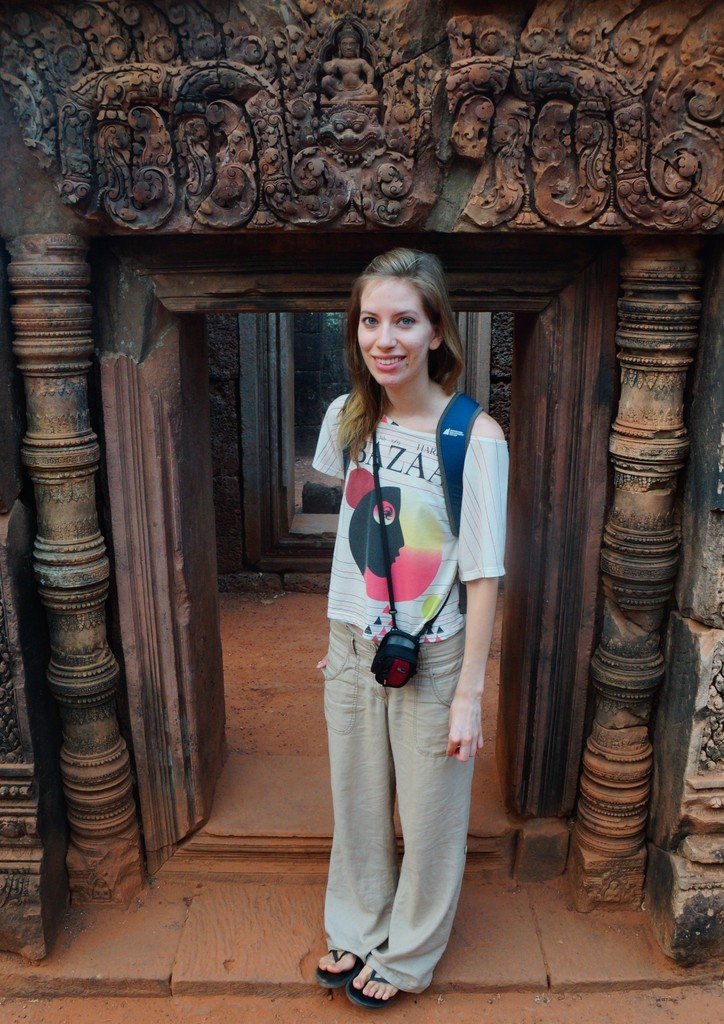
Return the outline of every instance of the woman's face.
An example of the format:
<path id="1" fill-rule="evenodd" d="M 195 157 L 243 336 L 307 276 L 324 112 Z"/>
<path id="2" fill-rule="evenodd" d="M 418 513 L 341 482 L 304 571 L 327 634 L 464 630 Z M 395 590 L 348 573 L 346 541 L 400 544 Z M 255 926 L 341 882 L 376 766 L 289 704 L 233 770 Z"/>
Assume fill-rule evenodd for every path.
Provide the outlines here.
<path id="1" fill-rule="evenodd" d="M 402 388 L 428 378 L 428 353 L 442 344 L 442 330 L 431 323 L 424 310 L 420 293 L 413 283 L 398 278 L 381 278 L 370 282 L 362 289 L 358 330 L 358 342 L 366 365 L 374 379 L 388 391 Z"/>

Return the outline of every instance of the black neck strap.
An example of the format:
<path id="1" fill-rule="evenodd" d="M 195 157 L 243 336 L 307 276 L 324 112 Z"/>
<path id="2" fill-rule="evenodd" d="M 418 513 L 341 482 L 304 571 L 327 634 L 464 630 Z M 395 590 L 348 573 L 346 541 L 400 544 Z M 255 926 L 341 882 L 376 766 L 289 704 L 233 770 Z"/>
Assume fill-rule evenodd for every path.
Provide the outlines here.
<path id="1" fill-rule="evenodd" d="M 396 618 L 396 609 L 392 579 L 391 563 L 384 511 L 384 507 L 379 476 L 380 458 L 376 430 L 373 433 L 373 473 L 379 525 L 380 525 L 382 546 L 386 572 L 388 589 L 388 598 L 393 628 L 397 629 Z"/>
<path id="2" fill-rule="evenodd" d="M 382 547 L 387 580 L 390 614 L 393 628 L 397 630 L 396 617 L 396 609 L 392 579 L 391 563 L 381 487 L 379 476 L 379 470 L 381 463 L 376 432 L 374 429 L 373 434 L 373 474 L 378 515 L 381 534 Z M 445 607 L 452 591 L 452 586 L 442 603 L 433 617 L 425 622 L 416 635 L 419 638 L 432 626 Z"/>

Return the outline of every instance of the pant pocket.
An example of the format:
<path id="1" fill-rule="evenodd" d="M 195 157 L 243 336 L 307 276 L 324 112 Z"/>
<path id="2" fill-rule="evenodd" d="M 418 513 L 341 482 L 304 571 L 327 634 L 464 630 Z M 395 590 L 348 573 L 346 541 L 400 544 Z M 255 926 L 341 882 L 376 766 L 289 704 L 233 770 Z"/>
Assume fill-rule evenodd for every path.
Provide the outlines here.
<path id="1" fill-rule="evenodd" d="M 426 664 L 420 674 L 414 679 L 412 684 L 415 688 L 415 743 L 418 753 L 430 758 L 443 758 L 448 747 L 448 738 L 450 734 L 450 711 L 463 662 L 463 651 L 462 646 L 452 657 L 446 657 L 441 665 Z"/>
<path id="2" fill-rule="evenodd" d="M 359 681 L 358 659 L 349 648 L 340 649 L 334 644 L 330 644 L 327 666 L 324 673 L 324 707 L 327 726 L 331 731 L 341 735 L 349 734 L 353 728 L 357 710 Z"/>

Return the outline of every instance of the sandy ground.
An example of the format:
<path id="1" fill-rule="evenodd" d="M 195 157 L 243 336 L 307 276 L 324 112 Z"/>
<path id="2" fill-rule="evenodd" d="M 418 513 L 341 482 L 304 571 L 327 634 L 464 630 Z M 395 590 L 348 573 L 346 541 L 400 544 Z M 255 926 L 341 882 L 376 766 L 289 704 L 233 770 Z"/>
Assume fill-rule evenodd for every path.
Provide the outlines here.
<path id="1" fill-rule="evenodd" d="M 720 1020 L 724 1011 L 724 988 L 714 984 L 698 988 L 664 989 L 645 992 L 474 995 L 454 994 L 409 997 L 374 1017 L 399 1024 L 533 1024 L 689 1024 Z M 0 1001 L 0 1024 L 149 1024 L 225 1024 L 253 1021 L 257 1024 L 349 1024 L 370 1019 L 369 1014 L 352 1006 L 343 995 L 326 996 L 323 992 L 303 998 L 220 997 L 28 1000 Z"/>

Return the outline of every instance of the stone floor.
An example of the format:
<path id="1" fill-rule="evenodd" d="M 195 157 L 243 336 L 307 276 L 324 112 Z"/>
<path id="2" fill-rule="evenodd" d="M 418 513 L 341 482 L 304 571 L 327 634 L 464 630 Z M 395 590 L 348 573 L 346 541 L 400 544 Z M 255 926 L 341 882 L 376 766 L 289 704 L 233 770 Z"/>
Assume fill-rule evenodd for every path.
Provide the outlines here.
<path id="1" fill-rule="evenodd" d="M 330 830 L 323 738 L 319 725 L 320 685 L 312 667 L 324 651 L 324 608 L 322 599 L 290 594 L 267 606 L 229 595 L 222 605 L 230 755 L 210 822 L 196 839 L 196 859 L 183 851 L 163 868 L 129 909 L 71 909 L 51 954 L 37 965 L 0 953 L 0 1023 L 36 1022 L 84 1024 L 251 1020 L 259 1022 L 345 1022 L 366 1019 L 341 993 L 329 995 L 314 984 L 314 968 L 323 946 L 322 917 L 325 859 Z M 430 989 L 420 996 L 404 996 L 385 1012 L 391 1021 L 507 1022 L 552 1024 L 668 1022 L 721 1018 L 724 1007 L 721 966 L 684 970 L 667 959 L 655 944 L 642 911 L 598 911 L 585 915 L 573 911 L 565 876 L 546 883 L 515 885 L 503 854 L 511 826 L 495 783 L 493 752 L 499 637 L 498 623 L 486 694 L 487 742 L 478 764 L 471 834 L 481 843 L 467 873 L 451 940 Z M 279 636 L 279 611 L 294 627 L 286 659 L 265 661 L 263 640 Z"/>
<path id="2" fill-rule="evenodd" d="M 0 992 L 5 999 L 24 1000 L 77 997 L 254 997 L 262 1003 L 327 1007 L 328 995 L 315 987 L 314 970 L 318 956 L 324 951 L 322 933 L 323 881 L 222 882 L 154 880 L 128 911 L 97 908 L 69 911 L 54 949 L 44 961 L 33 965 L 12 954 L 0 955 Z M 429 990 L 421 997 L 406 996 L 404 1002 L 437 1007 L 456 994 L 477 994 L 480 1007 L 503 994 L 531 995 L 531 1005 L 543 1006 L 563 996 L 694 989 L 706 993 L 724 977 L 720 966 L 683 970 L 665 957 L 657 947 L 641 911 L 597 911 L 583 915 L 572 910 L 566 879 L 518 886 L 506 879 L 487 880 L 474 873 L 466 878 L 450 943 Z M 338 992 L 331 998 L 341 1012 L 355 1013 Z"/>

